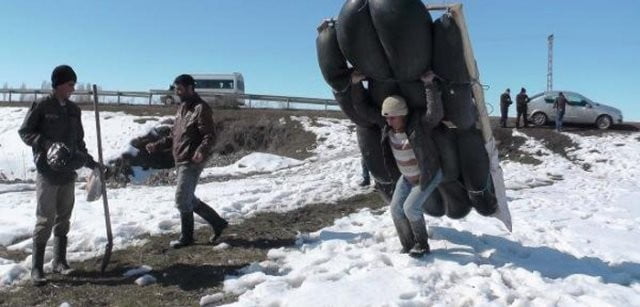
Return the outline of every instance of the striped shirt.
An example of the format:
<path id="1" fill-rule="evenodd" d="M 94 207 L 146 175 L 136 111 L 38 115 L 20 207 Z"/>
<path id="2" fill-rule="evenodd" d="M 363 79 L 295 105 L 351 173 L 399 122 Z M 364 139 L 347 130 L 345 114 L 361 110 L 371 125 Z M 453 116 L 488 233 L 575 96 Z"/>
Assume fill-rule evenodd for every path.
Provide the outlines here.
<path id="1" fill-rule="evenodd" d="M 410 182 L 415 184 L 419 181 L 420 175 L 420 171 L 416 157 L 412 147 L 405 132 L 398 133 L 391 131 L 389 133 L 389 143 L 391 147 L 393 155 L 396 161 L 398 167 L 403 176 Z"/>

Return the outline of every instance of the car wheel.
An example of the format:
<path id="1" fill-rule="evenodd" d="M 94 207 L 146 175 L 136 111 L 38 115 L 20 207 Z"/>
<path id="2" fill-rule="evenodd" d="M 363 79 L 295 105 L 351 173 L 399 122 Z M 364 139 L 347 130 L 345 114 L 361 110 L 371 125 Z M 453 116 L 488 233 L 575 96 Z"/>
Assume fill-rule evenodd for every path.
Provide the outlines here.
<path id="1" fill-rule="evenodd" d="M 533 114 L 531 118 L 534 125 L 539 127 L 547 123 L 548 117 L 547 119 L 547 115 L 541 112 L 536 112 L 538 113 Z"/>
<path id="2" fill-rule="evenodd" d="M 165 99 L 165 104 L 168 105 L 173 105 L 174 103 L 174 101 L 172 97 L 170 96 Z"/>
<path id="3" fill-rule="evenodd" d="M 606 115 L 602 115 L 598 117 L 596 121 L 596 125 L 598 129 L 605 130 L 610 128 L 612 124 L 612 120 L 610 116 Z"/>

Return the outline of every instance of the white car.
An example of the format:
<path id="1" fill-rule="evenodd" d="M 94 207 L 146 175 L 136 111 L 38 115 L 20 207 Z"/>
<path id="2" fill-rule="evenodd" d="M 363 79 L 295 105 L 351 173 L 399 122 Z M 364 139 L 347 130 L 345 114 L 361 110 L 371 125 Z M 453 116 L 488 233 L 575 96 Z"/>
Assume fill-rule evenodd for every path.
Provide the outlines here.
<path id="1" fill-rule="evenodd" d="M 528 106 L 529 121 L 537 126 L 543 125 L 550 121 L 553 122 L 556 116 L 556 109 L 553 108 L 554 102 L 560 92 L 564 93 L 568 103 L 566 106 L 563 123 L 595 124 L 598 129 L 607 129 L 616 124 L 621 124 L 623 120 L 622 112 L 618 109 L 601 103 L 595 102 L 580 94 L 569 91 L 552 91 L 537 94 L 531 97 Z"/>

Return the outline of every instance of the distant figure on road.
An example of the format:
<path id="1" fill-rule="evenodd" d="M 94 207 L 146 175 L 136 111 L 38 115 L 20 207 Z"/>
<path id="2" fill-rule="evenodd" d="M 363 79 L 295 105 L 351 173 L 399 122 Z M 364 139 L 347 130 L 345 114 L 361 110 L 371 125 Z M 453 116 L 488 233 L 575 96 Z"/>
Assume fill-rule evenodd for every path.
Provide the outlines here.
<path id="1" fill-rule="evenodd" d="M 522 117 L 523 121 L 523 125 L 525 128 L 528 127 L 527 112 L 527 103 L 528 105 L 530 99 L 526 93 L 526 89 L 522 87 L 520 92 L 516 97 L 517 116 L 516 121 L 516 128 L 520 128 L 520 118 Z"/>
<path id="2" fill-rule="evenodd" d="M 179 239 L 170 243 L 173 248 L 180 248 L 194 244 L 194 212 L 200 216 L 211 225 L 214 233 L 209 240 L 212 244 L 219 237 L 228 224 L 226 220 L 219 216 L 215 210 L 199 199 L 194 195 L 200 174 L 212 152 L 212 148 L 215 142 L 215 134 L 212 110 L 208 104 L 194 91 L 195 81 L 192 76 L 184 74 L 177 77 L 174 82 L 176 96 L 180 97 L 181 103 L 177 112 L 174 124 L 171 130 L 171 134 L 145 146 L 146 150 L 151 154 L 167 148 L 171 148 L 177 171 L 177 184 L 175 198 L 176 207 L 180 211 L 181 225 L 181 234 Z"/>
<path id="3" fill-rule="evenodd" d="M 556 120 L 555 118 L 556 130 L 557 132 L 561 132 L 562 128 L 562 123 L 566 108 L 567 100 L 563 93 L 564 92 L 560 92 L 558 97 L 555 99 L 553 108 L 556 109 Z"/>
<path id="4" fill-rule="evenodd" d="M 508 87 L 503 94 L 501 94 L 500 98 L 501 118 L 500 123 L 502 128 L 506 128 L 507 126 L 508 112 L 509 107 L 512 103 L 512 101 L 510 95 L 510 90 Z"/>
<path id="5" fill-rule="evenodd" d="M 85 142 L 80 108 L 69 99 L 75 88 L 77 76 L 69 65 L 60 65 L 53 70 L 51 77 L 53 90 L 52 94 L 33 103 L 18 132 L 22 140 L 32 148 L 37 171 L 36 184 L 36 223 L 33 234 L 31 281 L 36 286 L 42 286 L 47 282 L 43 269 L 46 244 L 53 230 L 54 236 L 52 269 L 54 273 L 70 274 L 72 270 L 66 261 L 67 236 L 70 226 L 70 220 L 75 200 L 74 186 L 77 175 L 75 170 L 85 166 L 92 169 L 100 166 L 88 153 Z"/>

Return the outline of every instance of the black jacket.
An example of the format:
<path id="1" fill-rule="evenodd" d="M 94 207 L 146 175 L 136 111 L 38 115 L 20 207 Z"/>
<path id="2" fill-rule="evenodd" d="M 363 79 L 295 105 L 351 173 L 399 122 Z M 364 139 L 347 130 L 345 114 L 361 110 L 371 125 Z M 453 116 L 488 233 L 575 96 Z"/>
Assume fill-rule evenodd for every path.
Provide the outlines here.
<path id="1" fill-rule="evenodd" d="M 516 104 L 518 109 L 526 109 L 529 101 L 530 100 L 527 94 L 525 93 L 519 93 L 516 97 Z"/>
<path id="2" fill-rule="evenodd" d="M 196 94 L 195 94 L 186 101 L 182 102 L 176 114 L 175 122 L 172 128 L 171 135 L 162 139 L 155 143 L 158 147 L 157 151 L 171 146 L 174 159 L 176 164 L 184 164 L 189 163 L 196 152 L 200 152 L 203 156 L 205 162 L 211 156 L 212 150 L 216 137 L 212 111 L 210 106 Z"/>
<path id="3" fill-rule="evenodd" d="M 37 171 L 51 184 L 60 185 L 72 182 L 77 176 L 75 170 L 83 166 L 93 167 L 97 164 L 88 153 L 84 139 L 84 133 L 81 120 L 81 109 L 68 99 L 63 107 L 54 96 L 51 95 L 33 103 L 24 120 L 18 132 L 21 138 L 27 145 L 31 146 Z M 56 171 L 50 168 L 46 161 L 46 154 L 49 147 L 56 142 L 62 142 L 73 152 L 73 159 L 66 169 L 61 171 Z"/>
<path id="4" fill-rule="evenodd" d="M 509 93 L 505 92 L 506 93 L 501 94 L 500 99 L 500 104 L 502 108 L 508 108 L 512 103 L 512 101 Z"/>
<path id="5" fill-rule="evenodd" d="M 425 89 L 427 100 L 427 109 L 417 109 L 411 110 L 407 118 L 407 122 L 405 130 L 417 160 L 420 171 L 420 178 L 419 183 L 422 190 L 426 188 L 436 173 L 441 168 L 440 155 L 437 146 L 434 140 L 434 128 L 439 125 L 444 116 L 444 113 L 440 89 L 436 86 L 430 86 Z M 383 156 L 393 155 L 388 139 L 391 128 L 387 125 L 383 128 L 382 139 Z"/>
<path id="6" fill-rule="evenodd" d="M 554 104 L 553 108 L 556 109 L 558 109 L 558 111 L 565 111 L 566 109 L 566 105 L 568 102 L 568 101 L 565 97 L 561 96 L 559 96 L 554 100 Z"/>

